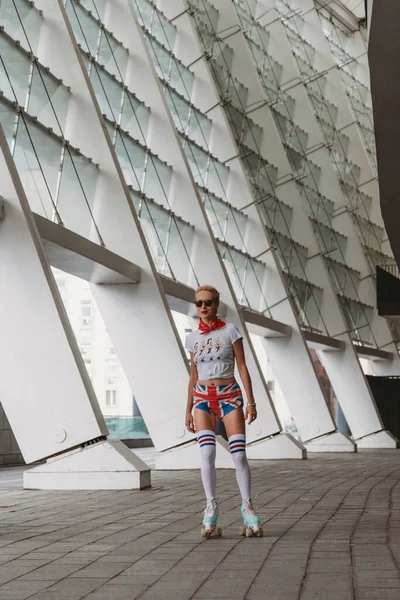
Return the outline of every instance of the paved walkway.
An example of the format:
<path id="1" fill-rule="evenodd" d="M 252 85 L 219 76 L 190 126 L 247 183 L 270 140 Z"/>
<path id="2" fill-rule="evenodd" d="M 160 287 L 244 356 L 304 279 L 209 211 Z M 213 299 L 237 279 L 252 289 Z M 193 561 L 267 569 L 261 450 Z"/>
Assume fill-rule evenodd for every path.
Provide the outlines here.
<path id="1" fill-rule="evenodd" d="M 0 600 L 50 599 L 131 600 L 247 599 L 254 600 L 335 600 L 400 599 L 400 451 L 366 451 L 353 455 L 314 455 L 306 461 L 252 462 L 255 504 L 264 526 L 265 538 L 240 538 L 239 498 L 233 471 L 219 471 L 218 480 L 223 538 L 206 540 L 199 536 L 203 504 L 199 472 L 153 472 L 153 489 L 141 492 L 53 492 L 25 491 L 21 489 L 22 469 L 0 469 Z"/>

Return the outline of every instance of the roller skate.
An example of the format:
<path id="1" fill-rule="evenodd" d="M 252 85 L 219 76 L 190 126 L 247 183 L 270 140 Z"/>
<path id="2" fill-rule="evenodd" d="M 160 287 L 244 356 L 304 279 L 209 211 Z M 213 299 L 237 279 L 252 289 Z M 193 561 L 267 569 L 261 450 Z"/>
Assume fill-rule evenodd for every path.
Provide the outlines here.
<path id="1" fill-rule="evenodd" d="M 221 537 L 222 533 L 221 528 L 217 527 L 217 523 L 219 512 L 218 504 L 215 498 L 210 498 L 212 499 L 208 499 L 206 508 L 204 511 L 203 526 L 201 530 L 201 535 L 204 537 Z"/>
<path id="2" fill-rule="evenodd" d="M 243 518 L 244 522 L 244 526 L 241 527 L 241 535 L 243 536 L 250 537 L 254 536 L 259 537 L 263 537 L 263 531 L 260 525 L 260 520 L 255 514 L 252 504 L 251 498 L 247 498 L 242 501 L 241 511 Z"/>

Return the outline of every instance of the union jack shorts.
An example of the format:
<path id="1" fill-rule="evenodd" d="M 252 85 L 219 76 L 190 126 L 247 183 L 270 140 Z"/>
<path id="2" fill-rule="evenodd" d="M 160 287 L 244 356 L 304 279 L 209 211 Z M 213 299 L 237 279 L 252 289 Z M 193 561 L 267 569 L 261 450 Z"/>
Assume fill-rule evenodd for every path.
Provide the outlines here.
<path id="1" fill-rule="evenodd" d="M 194 408 L 202 410 L 221 418 L 233 410 L 243 407 L 243 397 L 240 387 L 236 382 L 215 386 L 208 386 L 196 383 L 193 389 L 193 402 Z"/>

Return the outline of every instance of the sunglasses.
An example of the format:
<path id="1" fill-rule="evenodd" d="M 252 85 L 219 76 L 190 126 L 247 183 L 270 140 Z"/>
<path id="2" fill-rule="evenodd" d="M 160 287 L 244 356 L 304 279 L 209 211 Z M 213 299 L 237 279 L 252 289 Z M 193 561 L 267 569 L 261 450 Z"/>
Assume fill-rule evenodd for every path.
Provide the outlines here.
<path id="1" fill-rule="evenodd" d="M 208 300 L 201 300 L 195 301 L 195 306 L 199 308 L 200 308 L 204 305 L 203 304 L 207 307 L 210 307 L 214 302 L 214 300 L 206 299 Z"/>

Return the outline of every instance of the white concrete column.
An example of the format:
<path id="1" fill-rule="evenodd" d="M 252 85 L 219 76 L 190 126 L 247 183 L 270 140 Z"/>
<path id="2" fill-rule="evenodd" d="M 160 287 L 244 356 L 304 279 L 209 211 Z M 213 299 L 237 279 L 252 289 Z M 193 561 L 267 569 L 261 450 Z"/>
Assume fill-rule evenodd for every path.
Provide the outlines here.
<path id="1" fill-rule="evenodd" d="M 86 487 L 91 488 L 113 487 L 138 488 L 150 485 L 150 472 L 147 466 L 130 452 L 128 456 L 121 443 L 105 441 L 108 432 L 43 248 L 41 241 L 2 128 L 0 126 L 0 178 L 5 201 L 4 220 L 0 222 L 0 286 L 2 290 L 0 301 L 0 331 L 7 344 L 1 345 L 0 358 L 3 375 L 0 379 L 0 395 L 4 409 L 25 460 L 28 464 L 58 454 L 57 471 L 50 474 L 48 463 L 24 474 L 25 487 L 61 489 L 82 489 L 82 472 L 86 470 Z M 64 458 L 67 451 L 72 452 L 74 456 L 69 455 L 68 467 Z M 120 473 L 116 478 L 117 465 Z M 92 441 L 93 445 L 83 446 Z"/>

